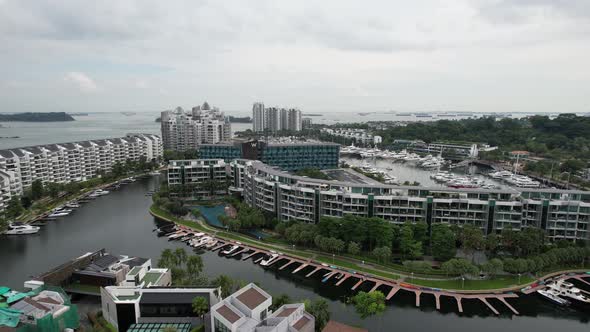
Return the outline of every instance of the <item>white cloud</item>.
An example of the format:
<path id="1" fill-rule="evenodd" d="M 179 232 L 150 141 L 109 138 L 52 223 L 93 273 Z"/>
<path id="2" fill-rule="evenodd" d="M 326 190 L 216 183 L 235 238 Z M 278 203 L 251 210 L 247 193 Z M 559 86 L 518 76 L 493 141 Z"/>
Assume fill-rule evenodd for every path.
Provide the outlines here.
<path id="1" fill-rule="evenodd" d="M 308 110 L 419 109 L 455 106 L 474 111 L 586 111 L 590 82 L 590 19 L 590 0 L 413 0 L 322 0 L 279 1 L 207 0 L 113 0 L 91 1 L 69 0 L 0 0 L 0 76 L 28 83 L 38 94 L 47 94 L 48 98 L 60 93 L 68 96 L 58 108 L 87 108 L 94 111 L 126 109 L 167 109 L 179 104 L 187 105 L 206 99 L 223 109 L 248 110 L 255 99 L 282 106 L 292 104 Z M 26 89 L 9 88 L 0 92 L 0 108 L 15 109 L 29 98 Z M 79 72 L 67 74 L 68 85 L 53 86 L 55 79 L 73 68 Z M 72 84 L 87 93 L 100 90 L 100 94 L 69 95 Z M 85 72 L 101 82 L 98 86 Z"/>
<path id="2" fill-rule="evenodd" d="M 96 83 L 89 77 L 85 74 L 81 72 L 68 72 L 65 76 L 65 80 L 73 84 L 82 92 L 88 93 L 97 91 L 98 87 Z"/>

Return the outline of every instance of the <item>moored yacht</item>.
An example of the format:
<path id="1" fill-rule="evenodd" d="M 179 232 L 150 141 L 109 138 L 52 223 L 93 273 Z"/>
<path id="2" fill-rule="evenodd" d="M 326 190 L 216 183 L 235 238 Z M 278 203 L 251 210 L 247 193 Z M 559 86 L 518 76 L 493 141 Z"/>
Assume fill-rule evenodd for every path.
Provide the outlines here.
<path id="1" fill-rule="evenodd" d="M 9 235 L 19 235 L 34 234 L 38 232 L 40 228 L 41 227 L 28 225 L 22 223 L 16 222 L 13 223 L 9 223 L 7 229 L 4 233 L 4 234 Z"/>
<path id="2" fill-rule="evenodd" d="M 562 306 L 566 306 L 570 304 L 570 302 L 560 297 L 557 292 L 551 289 L 545 289 L 543 290 L 537 290 L 537 293 L 541 295 L 546 299 L 554 303 Z"/>
<path id="3" fill-rule="evenodd" d="M 582 293 L 580 289 L 576 288 L 572 283 L 562 280 L 560 280 L 547 284 L 548 288 L 556 292 L 559 296 L 568 298 L 568 300 L 573 300 L 579 303 L 590 304 L 590 298 Z"/>

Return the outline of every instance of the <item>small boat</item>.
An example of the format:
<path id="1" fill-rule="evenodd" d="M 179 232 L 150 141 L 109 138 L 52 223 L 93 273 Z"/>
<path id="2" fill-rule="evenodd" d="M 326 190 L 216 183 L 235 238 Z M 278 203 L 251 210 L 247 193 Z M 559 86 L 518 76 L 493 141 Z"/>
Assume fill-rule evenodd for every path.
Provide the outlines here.
<path id="1" fill-rule="evenodd" d="M 205 248 L 210 249 L 214 247 L 218 242 L 218 240 L 213 238 L 212 238 L 205 244 Z"/>
<path id="2" fill-rule="evenodd" d="M 176 240 L 186 235 L 186 233 L 181 231 L 182 232 L 175 232 L 175 233 L 168 236 L 168 238 L 171 242 L 171 240 Z"/>
<path id="3" fill-rule="evenodd" d="M 537 294 L 538 293 L 546 299 L 554 303 L 562 306 L 566 306 L 570 304 L 570 302 L 558 296 L 557 292 L 551 289 L 546 289 L 544 290 L 537 290 Z"/>
<path id="4" fill-rule="evenodd" d="M 262 260 L 260 263 L 261 266 L 267 266 L 273 262 L 279 255 L 278 253 L 274 252 L 271 251 L 271 255 L 266 260 Z"/>
<path id="5" fill-rule="evenodd" d="M 92 197 L 94 198 L 109 194 L 110 192 L 105 190 L 100 189 L 96 190 L 87 197 Z"/>
<path id="6" fill-rule="evenodd" d="M 225 250 L 221 252 L 221 254 L 226 255 L 228 255 L 236 251 L 237 249 L 238 251 L 239 246 L 237 245 L 232 245 L 230 248 Z"/>
<path id="7" fill-rule="evenodd" d="M 10 235 L 20 235 L 33 234 L 37 233 L 40 229 L 40 227 L 27 225 L 19 222 L 13 222 L 15 223 L 10 223 L 9 222 L 7 230 L 3 234 Z"/>
<path id="8" fill-rule="evenodd" d="M 150 172 L 149 175 L 154 176 L 160 175 L 160 172 L 156 171 L 152 171 L 154 172 Z"/>
<path id="9" fill-rule="evenodd" d="M 70 202 L 65 205 L 66 208 L 75 209 L 75 208 L 79 208 L 81 206 L 76 202 Z"/>
<path id="10" fill-rule="evenodd" d="M 49 218 L 54 218 L 67 216 L 73 211 L 71 210 L 58 210 L 48 215 Z"/>
<path id="11" fill-rule="evenodd" d="M 195 248 L 200 248 L 204 246 L 208 241 L 212 239 L 211 237 L 205 236 L 201 238 L 200 239 L 191 241 L 191 246 Z"/>

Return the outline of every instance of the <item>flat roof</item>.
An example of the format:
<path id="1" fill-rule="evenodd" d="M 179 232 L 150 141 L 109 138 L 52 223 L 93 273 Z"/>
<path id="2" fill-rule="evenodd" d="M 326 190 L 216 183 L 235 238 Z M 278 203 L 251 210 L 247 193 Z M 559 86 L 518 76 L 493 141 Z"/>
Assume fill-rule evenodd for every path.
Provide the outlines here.
<path id="1" fill-rule="evenodd" d="M 239 294 L 236 298 L 250 309 L 254 309 L 266 300 L 267 300 L 267 297 L 263 294 L 261 293 L 253 287 Z"/>
<path id="2" fill-rule="evenodd" d="M 353 171 L 348 169 L 335 169 L 331 170 L 327 170 L 321 171 L 326 174 L 332 178 L 337 181 L 347 182 L 361 184 L 381 184 L 381 183 L 362 174 Z"/>
<path id="3" fill-rule="evenodd" d="M 354 327 L 332 320 L 330 320 L 327 324 L 322 331 L 323 332 L 368 332 L 368 330 L 366 329 Z"/>
<path id="4" fill-rule="evenodd" d="M 216 311 L 232 324 L 238 320 L 239 320 L 240 316 L 227 306 L 225 304 L 216 309 Z"/>
<path id="5" fill-rule="evenodd" d="M 292 307 L 294 308 L 285 308 L 276 314 L 277 317 L 286 317 L 293 313 L 298 308 Z"/>
<path id="6" fill-rule="evenodd" d="M 150 271 L 152 272 L 147 272 L 144 277 L 141 281 L 147 283 L 145 284 L 153 283 L 157 282 L 161 277 L 164 273 L 160 272 L 156 272 Z"/>
<path id="7" fill-rule="evenodd" d="M 301 330 L 310 320 L 308 317 L 304 316 L 302 316 L 293 326 L 293 328 L 297 330 Z"/>

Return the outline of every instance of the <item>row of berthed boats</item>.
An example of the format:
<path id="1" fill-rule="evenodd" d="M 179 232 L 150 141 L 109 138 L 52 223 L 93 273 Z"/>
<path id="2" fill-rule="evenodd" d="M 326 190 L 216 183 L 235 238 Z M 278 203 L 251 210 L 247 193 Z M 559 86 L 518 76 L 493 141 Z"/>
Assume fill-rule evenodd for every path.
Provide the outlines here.
<path id="1" fill-rule="evenodd" d="M 430 178 L 439 183 L 442 183 L 449 187 L 454 188 L 473 188 L 492 189 L 496 189 L 499 187 L 494 184 L 490 183 L 482 179 L 473 176 L 458 174 L 451 173 L 447 171 L 440 171 L 436 173 L 431 175 Z"/>
<path id="2" fill-rule="evenodd" d="M 398 152 L 392 151 L 386 149 L 382 150 L 378 148 L 363 148 L 352 145 L 343 147 L 340 149 L 340 153 L 344 155 L 348 154 L 351 155 L 359 155 L 363 158 L 373 158 L 388 159 L 394 161 L 410 163 L 422 168 L 433 169 L 440 167 L 449 162 L 440 156 L 433 156 L 431 155 L 421 156 L 415 153 L 409 152 L 405 149 Z"/>
<path id="3" fill-rule="evenodd" d="M 25 235 L 38 233 L 40 229 L 39 225 L 44 225 L 43 222 L 45 222 L 68 216 L 81 206 L 81 204 L 89 202 L 94 199 L 109 194 L 111 190 L 119 189 L 122 185 L 131 183 L 137 180 L 133 177 L 123 179 L 112 185 L 103 189 L 98 189 L 84 195 L 74 200 L 68 202 L 53 209 L 33 222 L 33 224 L 28 224 L 21 222 L 14 221 L 9 223 L 7 229 L 2 233 L 5 235 Z"/>
<path id="4" fill-rule="evenodd" d="M 501 180 L 515 186 L 523 188 L 539 188 L 541 185 L 541 183 L 527 176 L 516 174 L 509 171 L 498 171 L 487 174 L 492 178 L 497 180 Z"/>
<path id="5" fill-rule="evenodd" d="M 225 243 L 224 241 L 202 232 L 197 232 L 173 225 L 168 225 L 159 228 L 156 230 L 159 236 L 166 236 L 169 241 L 180 241 L 197 250 L 202 249 L 206 249 L 211 250 L 217 246 L 226 244 L 224 250 L 220 251 L 220 255 L 230 256 L 236 253 L 243 246 L 241 242 L 229 243 Z M 270 265 L 280 258 L 284 254 L 270 250 L 260 261 L 260 266 L 266 266 Z"/>

